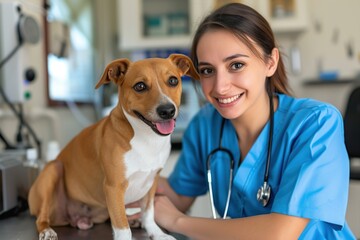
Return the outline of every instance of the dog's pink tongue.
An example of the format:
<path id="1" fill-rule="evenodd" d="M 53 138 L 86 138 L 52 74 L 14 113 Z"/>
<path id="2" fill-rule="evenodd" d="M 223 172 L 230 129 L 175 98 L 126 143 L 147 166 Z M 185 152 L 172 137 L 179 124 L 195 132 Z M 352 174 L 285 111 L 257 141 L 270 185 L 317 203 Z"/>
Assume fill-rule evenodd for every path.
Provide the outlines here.
<path id="1" fill-rule="evenodd" d="M 160 122 L 156 123 L 156 127 L 158 131 L 162 134 L 166 135 L 172 133 L 174 131 L 175 125 L 175 121 L 176 120 L 172 119 L 171 120 L 163 122 Z"/>

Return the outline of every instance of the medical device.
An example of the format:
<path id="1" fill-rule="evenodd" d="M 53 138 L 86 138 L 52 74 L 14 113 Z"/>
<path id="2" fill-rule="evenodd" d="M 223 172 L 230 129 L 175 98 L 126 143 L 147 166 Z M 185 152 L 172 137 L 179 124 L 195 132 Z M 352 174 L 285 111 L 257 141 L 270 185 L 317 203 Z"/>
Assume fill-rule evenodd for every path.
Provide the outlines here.
<path id="1" fill-rule="evenodd" d="M 26 151 L 18 150 L 4 152 L 0 151 L 0 217 L 7 212 L 17 207 L 19 202 L 18 201 L 19 194 L 25 180 L 23 176 L 27 176 L 22 160 L 21 160 Z"/>
<path id="2" fill-rule="evenodd" d="M 211 162 L 211 158 L 217 153 L 222 152 L 226 154 L 230 160 L 229 182 L 227 198 L 224 211 L 222 218 L 225 219 L 227 216 L 232 190 L 233 176 L 233 172 L 235 167 L 235 163 L 233 155 L 230 150 L 225 148 L 221 145 L 222 141 L 224 124 L 225 124 L 225 120 L 223 117 L 220 131 L 219 146 L 215 149 L 210 152 L 207 158 L 206 166 L 207 170 L 207 179 L 208 183 L 211 206 L 212 210 L 213 218 L 216 219 L 216 209 L 215 211 L 213 192 L 212 185 Z M 265 170 L 264 175 L 264 180 L 263 184 L 259 189 L 256 196 L 258 201 L 265 207 L 268 203 L 270 199 L 271 193 L 271 187 L 268 181 L 269 177 L 269 171 L 271 159 L 271 154 L 274 123 L 274 110 L 273 95 L 270 89 L 268 89 L 268 93 L 270 101 L 270 125 L 268 142 L 267 157 Z"/>
<path id="3" fill-rule="evenodd" d="M 13 2 L 0 2 L 0 85 L 11 103 L 23 103 L 31 97 L 31 92 L 28 85 L 36 79 L 37 71 L 36 67 L 34 65 L 34 59 L 31 58 L 32 47 L 40 42 L 40 27 L 35 18 L 23 12 L 21 4 Z"/>

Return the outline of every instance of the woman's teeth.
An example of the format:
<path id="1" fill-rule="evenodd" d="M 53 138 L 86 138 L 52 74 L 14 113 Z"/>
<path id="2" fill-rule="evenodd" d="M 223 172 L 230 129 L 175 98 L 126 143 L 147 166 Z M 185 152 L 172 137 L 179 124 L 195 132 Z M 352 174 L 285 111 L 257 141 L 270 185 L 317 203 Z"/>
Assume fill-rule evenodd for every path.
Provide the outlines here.
<path id="1" fill-rule="evenodd" d="M 232 103 L 233 102 L 237 100 L 241 95 L 240 94 L 229 98 L 218 98 L 219 103 L 226 104 Z"/>

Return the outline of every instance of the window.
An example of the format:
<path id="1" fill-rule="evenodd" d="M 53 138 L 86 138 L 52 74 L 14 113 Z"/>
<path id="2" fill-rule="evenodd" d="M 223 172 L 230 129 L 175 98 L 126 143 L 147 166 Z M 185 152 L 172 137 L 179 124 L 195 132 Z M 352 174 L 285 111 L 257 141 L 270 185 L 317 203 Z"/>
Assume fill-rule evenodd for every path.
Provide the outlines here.
<path id="1" fill-rule="evenodd" d="M 94 15 L 93 11 L 94 7 L 94 1 L 84 0 L 73 0 L 69 1 L 59 0 L 49 0 L 50 7 L 47 17 L 47 47 L 48 51 L 47 55 L 48 67 L 48 95 L 50 106 L 60 102 L 79 102 L 86 103 L 93 102 L 94 94 L 95 75 L 94 58 Z"/>

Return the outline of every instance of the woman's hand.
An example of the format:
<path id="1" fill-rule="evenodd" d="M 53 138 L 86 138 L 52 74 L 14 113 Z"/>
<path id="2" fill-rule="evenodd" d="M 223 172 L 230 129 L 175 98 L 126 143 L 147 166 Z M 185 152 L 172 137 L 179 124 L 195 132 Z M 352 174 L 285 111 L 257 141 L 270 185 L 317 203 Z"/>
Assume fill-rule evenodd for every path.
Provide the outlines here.
<path id="1" fill-rule="evenodd" d="M 184 216 L 186 216 L 176 208 L 166 196 L 159 195 L 155 197 L 154 207 L 155 209 L 155 221 L 162 227 L 168 230 L 169 231 L 174 231 L 175 233 L 175 229 L 178 219 Z"/>

